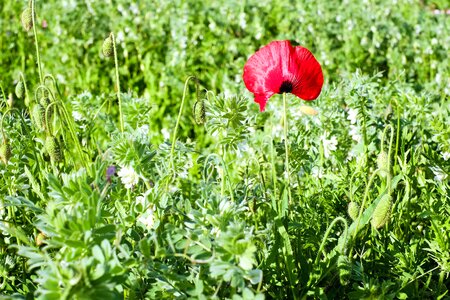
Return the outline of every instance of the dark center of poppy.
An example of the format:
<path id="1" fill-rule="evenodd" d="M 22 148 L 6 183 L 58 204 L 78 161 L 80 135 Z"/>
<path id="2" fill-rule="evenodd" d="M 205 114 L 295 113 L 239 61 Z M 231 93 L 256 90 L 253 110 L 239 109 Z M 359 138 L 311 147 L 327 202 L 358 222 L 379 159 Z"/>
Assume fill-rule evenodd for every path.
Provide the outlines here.
<path id="1" fill-rule="evenodd" d="M 283 81 L 281 85 L 279 90 L 279 94 L 288 93 L 292 92 L 293 86 L 293 85 L 290 81 L 284 80 L 286 81 Z"/>

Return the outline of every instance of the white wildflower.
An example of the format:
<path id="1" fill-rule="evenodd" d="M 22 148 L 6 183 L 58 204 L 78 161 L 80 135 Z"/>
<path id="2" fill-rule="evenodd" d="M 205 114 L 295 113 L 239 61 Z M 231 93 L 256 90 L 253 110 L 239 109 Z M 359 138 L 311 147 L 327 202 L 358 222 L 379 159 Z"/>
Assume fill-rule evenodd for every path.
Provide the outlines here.
<path id="1" fill-rule="evenodd" d="M 442 155 L 443 158 L 446 162 L 450 157 L 450 152 L 443 152 Z"/>
<path id="2" fill-rule="evenodd" d="M 434 180 L 442 182 L 442 181 L 446 180 L 448 176 L 441 168 L 436 166 L 437 167 L 432 167 L 430 168 L 434 174 L 435 175 Z"/>
<path id="3" fill-rule="evenodd" d="M 148 229 L 152 229 L 154 225 L 155 218 L 154 217 L 154 207 L 149 207 L 142 215 L 138 217 L 137 221 L 141 223 L 143 225 Z"/>
<path id="4" fill-rule="evenodd" d="M 120 177 L 122 182 L 125 186 L 125 188 L 129 189 L 131 188 L 138 183 L 139 179 L 139 177 L 133 167 L 129 166 L 123 166 L 125 167 L 121 167 L 120 171 L 118 172 L 118 176 Z"/>
<path id="5" fill-rule="evenodd" d="M 136 205 L 140 205 L 139 204 L 143 207 L 145 207 L 146 203 L 146 199 L 144 195 L 140 195 L 136 197 Z"/>
<path id="6" fill-rule="evenodd" d="M 77 111 L 73 111 L 72 114 L 73 117 L 75 121 L 79 121 L 83 120 L 83 117 L 81 113 Z"/>
<path id="7" fill-rule="evenodd" d="M 169 140 L 170 138 L 170 132 L 165 128 L 164 127 L 161 131 L 161 133 L 163 136 L 164 140 Z"/>
<path id="8" fill-rule="evenodd" d="M 322 144 L 323 142 L 324 154 L 325 158 L 329 158 L 332 151 L 334 151 L 338 148 L 337 147 L 338 142 L 336 137 L 334 136 L 333 136 L 329 139 L 327 138 L 327 134 L 326 132 L 321 136 Z"/>
<path id="9" fill-rule="evenodd" d="M 146 124 L 145 124 L 136 129 L 136 136 L 139 138 L 143 139 L 147 138 L 149 131 L 149 126 Z"/>
<path id="10" fill-rule="evenodd" d="M 359 143 L 361 140 L 362 142 L 362 136 L 359 131 L 359 129 L 358 127 L 354 125 L 350 125 L 350 131 L 349 133 L 353 140 Z"/>
<path id="11" fill-rule="evenodd" d="M 319 179 L 323 178 L 325 174 L 324 175 L 324 171 L 323 168 L 315 166 L 315 167 L 312 168 L 311 173 L 312 176 Z"/>
<path id="12" fill-rule="evenodd" d="M 356 109 L 350 108 L 347 113 L 348 113 L 347 121 L 348 120 L 352 123 L 350 124 L 355 124 L 357 121 L 358 110 Z"/>

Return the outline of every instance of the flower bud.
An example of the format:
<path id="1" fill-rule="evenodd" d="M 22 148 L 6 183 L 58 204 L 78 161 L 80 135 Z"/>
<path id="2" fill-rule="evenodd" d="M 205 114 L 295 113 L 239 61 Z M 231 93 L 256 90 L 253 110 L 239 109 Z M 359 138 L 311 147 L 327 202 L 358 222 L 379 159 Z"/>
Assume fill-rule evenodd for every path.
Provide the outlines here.
<path id="1" fill-rule="evenodd" d="M 373 211 L 371 223 L 372 227 L 377 229 L 383 227 L 388 220 L 389 220 L 392 203 L 391 196 L 387 194 L 383 196 L 383 197 L 379 202 L 374 211 Z"/>
<path id="2" fill-rule="evenodd" d="M 22 99 L 24 96 L 24 82 L 23 84 L 22 80 L 18 80 L 20 81 L 16 84 L 15 91 L 15 93 L 18 99 Z"/>
<path id="3" fill-rule="evenodd" d="M 387 151 L 382 150 L 377 157 L 377 166 L 380 171 L 380 176 L 385 177 L 389 174 L 389 158 L 387 153 L 385 152 Z"/>
<path id="4" fill-rule="evenodd" d="M 353 221 L 355 221 L 357 218 L 359 214 L 360 206 L 355 202 L 353 201 L 348 204 L 348 214 Z"/>
<path id="5" fill-rule="evenodd" d="M 23 12 L 21 16 L 21 19 L 22 25 L 25 30 L 25 31 L 29 31 L 33 26 L 32 8 L 28 7 Z"/>
<path id="6" fill-rule="evenodd" d="M 47 96 L 43 96 L 39 99 L 39 103 L 43 106 L 42 107 L 46 108 L 51 102 L 50 98 Z"/>
<path id="7" fill-rule="evenodd" d="M 62 160 L 62 153 L 61 148 L 56 138 L 52 136 L 47 136 L 45 143 L 45 149 L 49 155 L 51 160 L 55 162 L 58 162 Z"/>
<path id="8" fill-rule="evenodd" d="M 194 116 L 195 122 L 199 125 L 203 124 L 206 120 L 206 113 L 204 100 L 198 100 L 194 105 L 193 112 L 194 110 Z"/>
<path id="9" fill-rule="evenodd" d="M 45 110 L 42 105 L 38 104 L 35 104 L 32 109 L 32 110 L 31 114 L 35 124 L 40 131 L 46 130 L 45 129 Z"/>
<path id="10" fill-rule="evenodd" d="M 104 41 L 103 43 L 102 50 L 103 54 L 105 57 L 109 57 L 113 56 L 114 52 L 113 42 L 111 33 Z"/>
<path id="11" fill-rule="evenodd" d="M 6 141 L 4 141 L 0 146 L 0 160 L 6 165 L 11 157 L 11 155 L 12 153 L 10 144 Z"/>

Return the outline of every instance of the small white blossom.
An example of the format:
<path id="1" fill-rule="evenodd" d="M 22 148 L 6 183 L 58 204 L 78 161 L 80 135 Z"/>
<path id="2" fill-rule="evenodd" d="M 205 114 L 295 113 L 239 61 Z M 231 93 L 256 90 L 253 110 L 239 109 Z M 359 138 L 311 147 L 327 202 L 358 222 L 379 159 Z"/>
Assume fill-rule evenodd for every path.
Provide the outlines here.
<path id="1" fill-rule="evenodd" d="M 350 125 L 350 131 L 349 133 L 353 140 L 359 143 L 361 140 L 362 142 L 362 136 L 359 131 L 359 129 L 358 127 L 354 125 Z"/>
<path id="2" fill-rule="evenodd" d="M 311 175 L 316 178 L 320 179 L 324 177 L 324 172 L 323 168 L 315 166 L 316 167 L 313 167 L 311 171 Z"/>
<path id="3" fill-rule="evenodd" d="M 356 109 L 350 108 L 347 113 L 348 113 L 347 121 L 348 120 L 349 120 L 351 124 L 355 124 L 357 121 L 358 110 Z"/>
<path id="4" fill-rule="evenodd" d="M 446 179 L 448 176 L 441 168 L 436 166 L 437 167 L 432 167 L 430 168 L 434 174 L 435 175 L 434 180 L 442 182 L 442 181 L 446 180 Z"/>
<path id="5" fill-rule="evenodd" d="M 161 133 L 163 136 L 164 140 L 169 140 L 170 138 L 170 132 L 165 128 L 164 127 L 161 131 Z"/>
<path id="6" fill-rule="evenodd" d="M 142 207 L 145 207 L 146 203 L 146 201 L 145 196 L 141 195 L 140 195 L 136 197 L 136 202 L 137 206 L 139 204 L 141 204 Z"/>
<path id="7" fill-rule="evenodd" d="M 133 167 L 129 166 L 123 166 L 125 167 L 121 167 L 120 171 L 118 172 L 118 176 L 120 177 L 122 182 L 125 186 L 125 188 L 129 189 L 131 188 L 138 183 L 139 179 L 139 177 Z"/>
<path id="8" fill-rule="evenodd" d="M 83 120 L 83 117 L 81 113 L 77 111 L 73 111 L 72 114 L 73 117 L 75 121 L 79 121 Z"/>
<path id="9" fill-rule="evenodd" d="M 338 142 L 336 137 L 334 136 L 333 136 L 329 139 L 327 138 L 327 134 L 326 132 L 321 136 L 322 144 L 323 142 L 324 154 L 325 158 L 329 158 L 332 151 L 334 151 L 338 148 L 337 147 Z"/>
<path id="10" fill-rule="evenodd" d="M 140 216 L 139 216 L 137 221 L 141 223 L 143 225 L 148 229 L 152 229 L 154 225 L 154 207 L 150 207 Z"/>
<path id="11" fill-rule="evenodd" d="M 443 152 L 442 155 L 443 158 L 446 162 L 450 157 L 450 152 Z"/>

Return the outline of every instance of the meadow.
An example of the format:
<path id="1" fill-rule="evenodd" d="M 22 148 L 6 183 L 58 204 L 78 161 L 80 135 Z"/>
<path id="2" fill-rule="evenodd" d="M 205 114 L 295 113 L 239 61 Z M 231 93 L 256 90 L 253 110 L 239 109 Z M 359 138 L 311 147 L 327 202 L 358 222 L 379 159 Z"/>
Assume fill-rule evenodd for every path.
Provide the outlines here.
<path id="1" fill-rule="evenodd" d="M 21 0 L 0 2 L 0 299 L 450 299 L 450 5 L 448 0 L 320 0 L 316 1 L 232 0 L 204 1 L 189 0 L 133 1 Z M 286 40 L 309 49 L 322 67 L 324 82 L 319 98 L 306 102 L 291 94 L 272 96 L 263 113 L 243 81 L 244 64 L 257 50 L 271 42 Z"/>

